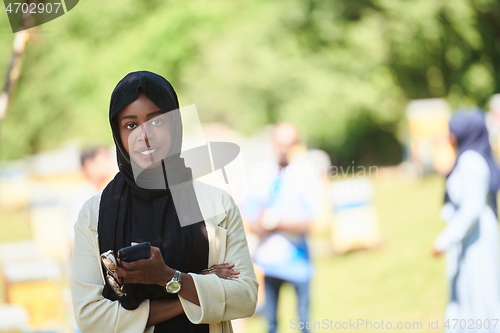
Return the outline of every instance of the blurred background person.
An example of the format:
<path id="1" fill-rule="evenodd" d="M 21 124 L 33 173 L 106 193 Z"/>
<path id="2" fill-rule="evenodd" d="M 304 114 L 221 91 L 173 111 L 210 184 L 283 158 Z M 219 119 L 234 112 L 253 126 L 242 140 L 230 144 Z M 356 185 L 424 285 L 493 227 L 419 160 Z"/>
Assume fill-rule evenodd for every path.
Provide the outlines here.
<path id="1" fill-rule="evenodd" d="M 85 149 L 81 154 L 81 162 L 82 172 L 86 178 L 89 191 L 97 191 L 99 192 L 103 190 L 105 186 L 117 171 L 113 159 L 113 157 L 108 148 L 103 146 Z"/>
<path id="2" fill-rule="evenodd" d="M 74 233 L 73 228 L 79 213 L 84 203 L 93 196 L 102 191 L 107 184 L 118 171 L 114 162 L 113 156 L 108 147 L 100 146 L 84 149 L 80 154 L 81 170 L 84 178 L 75 188 L 67 204 L 68 226 L 68 233 L 71 246 L 73 245 Z"/>
<path id="3" fill-rule="evenodd" d="M 492 155 L 483 113 L 458 113 L 450 120 L 450 142 L 457 152 L 457 161 L 446 181 L 446 189 L 445 204 L 442 210 L 442 217 L 448 224 L 434 242 L 433 253 L 437 256 L 444 252 L 447 252 L 447 274 L 450 286 L 450 299 L 446 309 L 445 320 L 462 319 L 472 319 L 491 320 L 497 318 L 500 311 L 500 296 L 499 255 L 496 195 L 500 185 L 500 173 Z M 492 324 L 489 329 L 480 329 L 475 326 L 478 332 L 499 332 Z M 452 322 L 449 332 L 463 332 L 459 327 L 453 328 Z"/>
<path id="4" fill-rule="evenodd" d="M 306 161 L 305 146 L 301 145 L 299 131 L 291 123 L 281 123 L 276 125 L 272 134 L 273 144 L 276 155 L 274 160 L 262 163 L 256 172 L 251 175 L 249 181 L 255 186 L 250 191 L 243 209 L 252 232 L 260 236 L 261 240 L 254 252 L 254 260 L 264 271 L 265 299 L 264 311 L 268 326 L 268 332 L 275 333 L 278 327 L 277 317 L 278 301 L 281 287 L 285 282 L 293 285 L 297 298 L 298 321 L 305 323 L 309 321 L 310 287 L 310 280 L 312 276 L 312 268 L 306 236 L 309 231 L 315 215 L 316 205 L 313 192 L 322 186 L 318 174 Z M 309 332 L 306 328 L 302 332 Z"/>

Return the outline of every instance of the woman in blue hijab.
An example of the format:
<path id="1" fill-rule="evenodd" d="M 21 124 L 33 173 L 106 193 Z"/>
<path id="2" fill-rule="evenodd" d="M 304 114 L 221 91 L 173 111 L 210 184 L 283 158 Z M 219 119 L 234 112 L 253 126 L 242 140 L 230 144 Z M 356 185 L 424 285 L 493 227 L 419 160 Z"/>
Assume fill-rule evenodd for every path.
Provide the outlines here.
<path id="1" fill-rule="evenodd" d="M 457 153 L 457 160 L 453 169 L 446 180 L 446 200 L 441 215 L 448 225 L 435 240 L 433 251 L 436 256 L 446 252 L 447 256 L 447 275 L 450 285 L 450 300 L 446 309 L 445 327 L 447 332 L 500 332 L 498 321 L 500 317 L 500 287 L 498 230 L 496 196 L 500 186 L 500 173 L 492 154 L 483 113 L 479 111 L 474 113 L 458 113 L 449 121 L 450 141 Z"/>

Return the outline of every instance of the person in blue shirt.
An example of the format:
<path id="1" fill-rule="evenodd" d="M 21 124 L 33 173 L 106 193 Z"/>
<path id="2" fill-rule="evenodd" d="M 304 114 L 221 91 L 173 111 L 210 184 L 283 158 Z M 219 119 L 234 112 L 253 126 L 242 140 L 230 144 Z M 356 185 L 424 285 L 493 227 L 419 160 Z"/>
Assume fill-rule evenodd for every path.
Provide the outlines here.
<path id="1" fill-rule="evenodd" d="M 275 333 L 278 327 L 277 316 L 278 299 L 281 287 L 284 283 L 291 283 L 296 291 L 299 321 L 305 324 L 309 322 L 310 282 L 313 273 L 306 237 L 315 215 L 315 203 L 313 192 L 321 187 L 321 182 L 317 173 L 307 161 L 306 154 L 293 154 L 300 142 L 299 132 L 294 126 L 288 123 L 280 123 L 273 130 L 273 145 L 276 152 L 276 160 L 261 162 L 258 172 L 258 177 L 249 177 L 254 189 L 250 191 L 242 211 L 248 222 L 251 231 L 261 237 L 260 242 L 254 252 L 254 262 L 264 270 L 265 300 L 264 310 L 268 325 L 268 333 Z M 301 331 L 305 333 L 309 331 L 305 328 Z"/>

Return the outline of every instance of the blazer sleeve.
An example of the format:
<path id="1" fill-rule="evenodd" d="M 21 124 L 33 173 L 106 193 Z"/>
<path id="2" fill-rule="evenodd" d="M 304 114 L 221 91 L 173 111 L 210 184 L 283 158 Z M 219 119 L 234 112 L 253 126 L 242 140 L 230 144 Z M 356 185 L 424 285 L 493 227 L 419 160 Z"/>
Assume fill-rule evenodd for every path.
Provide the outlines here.
<path id="1" fill-rule="evenodd" d="M 220 228 L 226 229 L 220 235 L 226 234 L 225 262 L 235 264 L 234 268 L 240 272 L 238 278 L 233 280 L 220 279 L 216 274 L 203 275 L 190 273 L 193 278 L 200 304 L 199 306 L 180 296 L 180 301 L 189 320 L 195 324 L 206 323 L 213 324 L 225 321 L 252 316 L 255 311 L 257 300 L 258 283 L 254 272 L 241 217 L 239 210 L 229 195 L 226 192 L 223 196 L 224 205 L 228 208 L 225 219 L 220 224 Z M 218 241 L 210 239 L 209 241 Z"/>
<path id="2" fill-rule="evenodd" d="M 146 325 L 149 314 L 149 300 L 143 301 L 136 310 L 125 310 L 118 301 L 112 301 L 103 297 L 102 293 L 105 282 L 101 267 L 97 233 L 98 210 L 100 198 L 96 196 L 87 201 L 80 212 L 75 227 L 75 239 L 71 267 L 72 276 L 71 283 L 73 307 L 77 324 L 82 333 L 106 332 L 125 333 L 143 333 L 146 329 Z M 148 332 L 154 329 L 150 328 Z"/>
<path id="3" fill-rule="evenodd" d="M 458 203 L 459 208 L 451 215 L 445 229 L 437 238 L 435 242 L 435 247 L 441 251 L 446 251 L 451 247 L 462 242 L 472 229 L 477 224 L 482 213 L 487 205 L 487 199 L 489 188 L 489 168 L 485 160 L 477 152 L 465 152 L 459 159 L 457 166 L 460 177 L 461 187 L 460 199 Z"/>

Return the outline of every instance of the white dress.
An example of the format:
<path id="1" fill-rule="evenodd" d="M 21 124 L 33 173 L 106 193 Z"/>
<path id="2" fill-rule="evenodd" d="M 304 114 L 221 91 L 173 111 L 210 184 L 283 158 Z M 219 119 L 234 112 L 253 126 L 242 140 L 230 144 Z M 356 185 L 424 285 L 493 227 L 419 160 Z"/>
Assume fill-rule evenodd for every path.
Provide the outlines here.
<path id="1" fill-rule="evenodd" d="M 451 201 L 442 208 L 442 217 L 447 223 L 445 230 L 438 236 L 435 242 L 435 246 L 438 250 L 447 251 L 447 276 L 450 288 L 450 301 L 446 309 L 445 324 L 449 325 L 445 332 L 500 332 L 500 290 L 498 228 L 498 222 L 488 199 L 490 171 L 486 161 L 477 151 L 467 150 L 459 157 L 456 167 L 448 178 L 446 184 L 447 191 Z"/>

